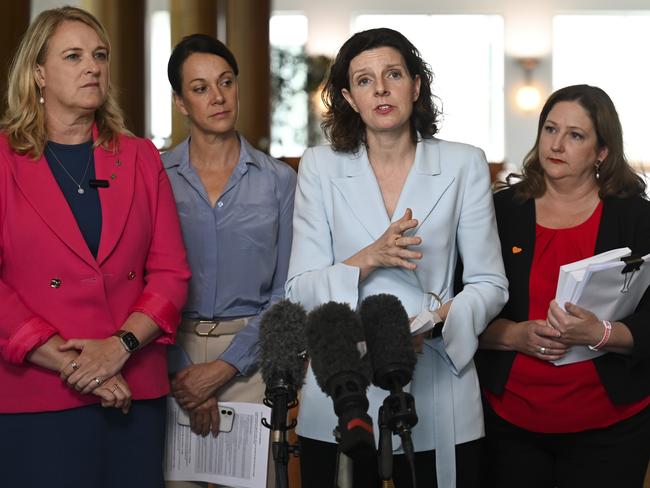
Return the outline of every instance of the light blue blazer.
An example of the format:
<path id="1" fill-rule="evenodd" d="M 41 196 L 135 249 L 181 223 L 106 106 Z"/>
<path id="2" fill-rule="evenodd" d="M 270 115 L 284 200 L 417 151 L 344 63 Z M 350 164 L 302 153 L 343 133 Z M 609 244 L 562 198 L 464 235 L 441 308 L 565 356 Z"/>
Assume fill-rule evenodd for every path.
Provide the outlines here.
<path id="1" fill-rule="evenodd" d="M 378 239 L 390 224 L 378 184 L 363 146 L 356 154 L 334 152 L 328 145 L 308 149 L 300 162 L 294 214 L 294 236 L 286 289 L 288 298 L 310 309 L 329 301 L 345 302 L 356 308 L 366 296 L 390 292 L 401 300 L 409 316 L 414 316 L 430 305 L 430 297 L 426 292 L 434 292 L 445 300 L 454 298 L 440 338 L 425 341 L 424 351 L 419 355 L 410 390 L 415 397 L 419 421 L 412 432 L 416 451 L 436 449 L 439 487 L 455 486 L 454 445 L 478 439 L 484 435 L 480 390 L 473 359 L 478 343 L 477 337 L 507 301 L 508 295 L 493 207 L 488 166 L 482 151 L 472 146 L 435 139 L 418 141 L 415 159 L 391 220 L 398 220 L 409 207 L 420 225 L 408 234 L 420 236 L 422 257 L 414 271 L 397 268 L 378 268 L 359 284 L 359 269 L 342 262 Z M 310 367 L 302 392 L 298 431 L 301 436 L 335 443 L 332 432 L 337 423 L 332 401 L 319 389 Z M 388 392 L 371 386 L 368 392 L 371 415 L 376 423 L 378 409 Z M 464 290 L 453 298 L 453 279 L 458 256 L 462 257 Z M 399 447 L 398 438 L 392 444 Z"/>

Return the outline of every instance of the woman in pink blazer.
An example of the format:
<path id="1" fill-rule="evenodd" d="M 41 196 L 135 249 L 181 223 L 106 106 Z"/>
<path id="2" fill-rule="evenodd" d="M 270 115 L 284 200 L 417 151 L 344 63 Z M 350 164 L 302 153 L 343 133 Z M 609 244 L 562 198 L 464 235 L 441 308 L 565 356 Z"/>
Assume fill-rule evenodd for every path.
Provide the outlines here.
<path id="1" fill-rule="evenodd" d="M 78 8 L 66 7 L 42 12 L 30 26 L 16 54 L 8 82 L 8 107 L 3 117 L 0 138 L 0 390 L 0 452 L 4 486 L 40 487 L 44 486 L 143 487 L 162 486 L 162 463 L 167 382 L 165 346 L 173 341 L 186 295 L 189 274 L 172 192 L 157 151 L 150 142 L 133 137 L 127 131 L 109 85 L 109 43 L 104 29 L 94 17 Z"/>

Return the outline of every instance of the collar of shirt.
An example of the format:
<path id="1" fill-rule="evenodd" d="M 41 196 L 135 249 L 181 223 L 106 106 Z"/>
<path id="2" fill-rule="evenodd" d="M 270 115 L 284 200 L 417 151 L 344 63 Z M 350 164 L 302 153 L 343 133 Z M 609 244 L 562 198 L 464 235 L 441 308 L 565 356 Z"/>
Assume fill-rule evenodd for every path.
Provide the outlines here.
<path id="1" fill-rule="evenodd" d="M 190 137 L 188 137 L 172 150 L 167 155 L 164 161 L 164 168 L 169 169 L 176 168 L 177 173 L 183 177 L 193 189 L 199 193 L 205 201 L 209 204 L 209 200 L 202 182 L 190 163 L 189 150 Z M 240 142 L 240 150 L 239 159 L 222 194 L 226 194 L 248 171 L 248 166 L 251 165 L 261 169 L 261 163 L 255 158 L 253 149 L 249 142 L 239 134 L 237 134 Z"/>

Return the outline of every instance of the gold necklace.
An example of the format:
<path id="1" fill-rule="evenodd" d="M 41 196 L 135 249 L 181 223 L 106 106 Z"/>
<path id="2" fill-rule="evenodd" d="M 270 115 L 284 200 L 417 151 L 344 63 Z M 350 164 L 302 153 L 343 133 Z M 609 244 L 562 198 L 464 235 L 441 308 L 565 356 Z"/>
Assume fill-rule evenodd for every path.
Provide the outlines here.
<path id="1" fill-rule="evenodd" d="M 61 162 L 49 144 L 47 144 L 47 148 L 50 152 L 56 161 L 66 174 L 73 182 L 78 188 L 76 193 L 83 195 L 85 192 L 84 188 L 82 188 L 81 184 L 84 180 L 86 176 L 93 153 L 93 149 L 91 146 L 89 153 L 88 159 L 82 176 L 79 182 L 74 178 Z"/>

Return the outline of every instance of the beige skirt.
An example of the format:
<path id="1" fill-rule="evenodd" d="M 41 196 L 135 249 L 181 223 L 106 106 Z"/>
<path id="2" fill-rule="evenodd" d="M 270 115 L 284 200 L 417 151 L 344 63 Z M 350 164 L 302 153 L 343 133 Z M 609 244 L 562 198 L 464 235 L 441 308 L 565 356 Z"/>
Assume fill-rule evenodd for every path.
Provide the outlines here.
<path id="1" fill-rule="evenodd" d="M 236 333 L 242 329 L 248 322 L 248 318 L 226 321 L 211 321 L 184 319 L 178 330 L 177 337 L 177 342 L 186 352 L 194 364 L 215 361 L 228 348 Z M 262 403 L 266 388 L 259 370 L 249 377 L 237 376 L 216 391 L 217 400 L 225 402 L 239 402 Z M 183 481 L 166 481 L 166 488 L 203 488 L 209 485 L 205 482 Z M 267 476 L 267 488 L 275 488 L 275 470 L 272 455 L 269 448 Z M 222 485 L 210 485 L 216 488 Z"/>

